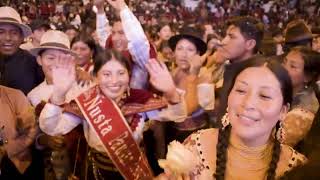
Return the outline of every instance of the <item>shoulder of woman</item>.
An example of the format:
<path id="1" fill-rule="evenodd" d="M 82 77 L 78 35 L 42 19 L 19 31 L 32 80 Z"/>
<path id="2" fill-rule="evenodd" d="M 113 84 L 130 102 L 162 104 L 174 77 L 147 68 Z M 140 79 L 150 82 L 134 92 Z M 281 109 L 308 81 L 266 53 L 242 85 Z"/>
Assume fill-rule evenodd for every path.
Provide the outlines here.
<path id="1" fill-rule="evenodd" d="M 296 107 L 292 109 L 288 112 L 287 117 L 299 117 L 305 119 L 309 119 L 313 120 L 315 113 L 305 108 L 301 107 Z"/>
<path id="2" fill-rule="evenodd" d="M 218 137 L 218 129 L 211 128 L 211 129 L 200 130 L 190 135 L 184 142 L 184 146 L 187 148 L 196 155 L 196 156 L 200 161 L 200 165 L 199 163 L 197 167 L 191 174 L 196 177 L 200 175 L 203 176 L 203 174 L 210 175 L 211 175 L 213 170 L 215 167 L 214 163 L 216 158 L 215 159 L 216 153 L 216 145 Z M 209 178 L 204 178 L 207 179 Z"/>
<path id="3" fill-rule="evenodd" d="M 319 104 L 317 99 L 315 95 L 315 93 L 313 89 L 308 89 L 299 94 L 295 96 L 294 99 L 292 106 L 293 110 L 295 108 L 301 108 L 309 111 L 313 113 L 316 113 L 317 109 L 318 111 Z"/>
<path id="4" fill-rule="evenodd" d="M 206 159 L 210 157 L 215 156 L 216 146 L 218 139 L 218 137 L 219 129 L 211 128 L 210 129 L 200 130 L 192 134 L 184 141 L 184 145 L 196 151 L 201 157 L 202 158 Z"/>
<path id="5" fill-rule="evenodd" d="M 215 138 L 217 141 L 219 129 L 213 128 L 209 128 L 211 129 L 206 129 L 200 130 L 191 134 L 188 138 L 185 139 L 184 144 L 189 144 L 196 145 L 197 142 L 204 142 L 205 144 L 201 144 L 204 145 L 206 145 L 207 144 L 205 143 L 213 142 Z M 207 140 L 210 139 L 209 141 Z M 215 142 L 216 144 L 216 141 Z"/>
<path id="6" fill-rule="evenodd" d="M 283 175 L 285 173 L 292 170 L 294 168 L 302 165 L 306 163 L 307 163 L 307 158 L 302 154 L 294 150 L 292 147 L 285 145 L 282 144 L 281 147 L 281 152 L 279 162 L 278 164 L 279 174 Z"/>

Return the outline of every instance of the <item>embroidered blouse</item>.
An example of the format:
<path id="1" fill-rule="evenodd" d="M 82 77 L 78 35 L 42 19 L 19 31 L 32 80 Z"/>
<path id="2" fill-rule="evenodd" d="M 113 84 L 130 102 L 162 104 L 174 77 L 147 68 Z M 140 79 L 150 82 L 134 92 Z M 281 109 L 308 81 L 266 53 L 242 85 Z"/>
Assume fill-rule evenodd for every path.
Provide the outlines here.
<path id="1" fill-rule="evenodd" d="M 282 143 L 290 146 L 293 147 L 306 136 L 310 129 L 312 125 L 315 114 L 318 109 L 319 105 L 314 92 L 312 88 L 308 88 L 298 93 L 294 96 L 292 106 L 282 124 L 284 130 Z"/>
<path id="2" fill-rule="evenodd" d="M 271 158 L 273 145 L 271 141 L 262 146 L 254 148 L 250 148 L 239 142 L 231 136 L 227 152 L 227 161 L 226 166 L 225 179 L 232 180 L 265 179 Z M 216 148 L 218 137 L 218 129 L 208 129 L 206 130 L 202 130 L 194 133 L 185 140 L 184 144 L 200 161 L 190 174 L 191 179 L 198 180 L 207 180 L 214 179 L 213 174 L 215 173 L 216 165 Z M 289 171 L 293 168 L 306 162 L 306 158 L 301 154 L 298 153 L 290 147 L 285 145 L 281 145 L 281 151 L 276 172 L 276 178 L 281 177 L 285 172 Z"/>
<path id="3" fill-rule="evenodd" d="M 45 133 L 52 136 L 62 135 L 66 134 L 80 124 L 82 124 L 84 128 L 84 134 L 89 146 L 97 150 L 97 151 L 104 152 L 104 149 L 102 143 L 93 130 L 86 121 L 77 110 L 77 105 L 72 101 L 64 108 L 47 102 L 41 112 L 39 119 L 39 125 L 41 130 Z M 187 116 L 185 103 L 183 97 L 180 103 L 173 105 L 161 105 L 162 109 L 158 111 L 158 108 L 154 109 L 143 106 L 143 103 L 139 102 L 143 98 L 144 90 L 131 90 L 130 95 L 122 107 L 120 107 L 121 110 L 129 124 L 130 125 L 134 125 L 133 135 L 138 143 L 142 138 L 142 134 L 144 129 L 146 119 L 156 120 L 163 121 L 183 121 Z M 138 101 L 135 103 L 125 103 L 132 100 Z M 140 113 L 132 114 L 131 110 L 133 110 Z M 138 121 L 134 121 L 132 120 L 138 116 Z M 69 109 L 73 109 L 71 114 Z M 183 92 L 180 92 L 182 97 L 183 96 Z"/>

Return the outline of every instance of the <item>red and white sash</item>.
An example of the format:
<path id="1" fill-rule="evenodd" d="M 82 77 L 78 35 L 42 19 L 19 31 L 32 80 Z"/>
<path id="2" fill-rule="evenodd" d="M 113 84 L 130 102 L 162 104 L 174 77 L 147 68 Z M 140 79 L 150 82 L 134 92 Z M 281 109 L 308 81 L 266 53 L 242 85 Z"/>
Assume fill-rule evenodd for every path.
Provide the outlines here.
<path id="1" fill-rule="evenodd" d="M 82 112 L 86 120 L 95 131 L 97 135 L 103 144 L 105 149 L 111 160 L 125 179 L 129 180 L 152 179 L 153 175 L 145 156 L 134 139 L 130 128 L 117 105 L 105 96 L 101 94 L 98 85 L 81 94 L 75 99 Z"/>

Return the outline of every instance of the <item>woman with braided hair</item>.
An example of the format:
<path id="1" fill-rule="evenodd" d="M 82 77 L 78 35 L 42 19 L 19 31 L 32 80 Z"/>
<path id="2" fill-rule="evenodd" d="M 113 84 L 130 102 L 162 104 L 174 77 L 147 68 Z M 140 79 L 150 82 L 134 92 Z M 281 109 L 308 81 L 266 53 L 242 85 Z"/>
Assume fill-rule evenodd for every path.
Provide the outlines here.
<path id="1" fill-rule="evenodd" d="M 164 168 L 165 172 L 157 178 L 162 179 L 175 179 L 179 177 L 186 179 L 214 179 L 221 180 L 225 179 L 246 180 L 271 180 L 279 178 L 288 171 L 297 166 L 306 162 L 306 158 L 288 146 L 280 144 L 281 134 L 281 130 L 279 123 L 284 119 L 292 101 L 292 87 L 290 78 L 286 70 L 278 63 L 274 61 L 267 61 L 263 58 L 254 58 L 246 68 L 236 72 L 237 76 L 233 80 L 233 85 L 228 97 L 228 107 L 227 112 L 222 119 L 223 128 L 217 129 L 210 129 L 199 131 L 193 134 L 186 139 L 183 145 L 174 142 L 169 147 L 166 160 L 159 160 L 160 166 Z"/>

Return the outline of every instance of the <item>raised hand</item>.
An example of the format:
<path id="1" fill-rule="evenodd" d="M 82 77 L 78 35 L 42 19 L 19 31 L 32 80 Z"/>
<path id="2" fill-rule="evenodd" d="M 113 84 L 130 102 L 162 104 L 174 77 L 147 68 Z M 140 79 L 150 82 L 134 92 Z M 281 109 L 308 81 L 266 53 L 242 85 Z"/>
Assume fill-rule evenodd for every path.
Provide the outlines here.
<path id="1" fill-rule="evenodd" d="M 108 3 L 114 8 L 119 11 L 120 11 L 126 7 L 127 5 L 125 1 L 126 0 L 107 0 Z"/>
<path id="2" fill-rule="evenodd" d="M 166 66 L 163 62 L 158 62 L 158 61 L 154 59 L 150 59 L 146 65 L 146 67 L 149 73 L 150 77 L 150 82 L 153 86 L 155 88 L 160 91 L 164 93 L 164 95 L 168 100 L 173 102 L 178 101 L 179 95 L 177 94 L 176 87 L 171 75 Z"/>
<path id="3" fill-rule="evenodd" d="M 52 100 L 56 102 L 55 100 L 59 100 L 60 101 L 64 100 L 64 98 L 66 94 L 72 86 L 76 79 L 75 62 L 75 58 L 72 56 L 63 54 L 62 56 L 61 54 L 57 61 L 57 66 L 55 66 L 52 70 L 52 77 L 54 90 L 51 99 Z M 62 103 L 64 102 L 60 102 L 58 103 Z"/>
<path id="4" fill-rule="evenodd" d="M 97 7 L 98 13 L 104 13 L 104 4 L 105 0 L 94 0 L 94 5 Z"/>
<path id="5" fill-rule="evenodd" d="M 206 60 L 207 54 L 202 55 L 204 56 L 196 55 L 195 55 L 191 57 L 189 63 L 190 61 L 190 66 L 189 73 L 193 75 L 198 75 L 199 72 L 205 60 Z"/>
<path id="6" fill-rule="evenodd" d="M 150 81 L 153 86 L 158 90 L 164 93 L 168 92 L 169 91 L 175 90 L 176 87 L 174 83 L 171 75 L 166 66 L 163 62 L 158 62 L 158 61 L 154 59 L 150 59 L 146 65 L 146 67 L 149 73 L 150 77 Z"/>

